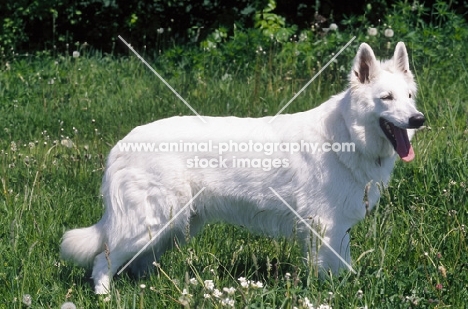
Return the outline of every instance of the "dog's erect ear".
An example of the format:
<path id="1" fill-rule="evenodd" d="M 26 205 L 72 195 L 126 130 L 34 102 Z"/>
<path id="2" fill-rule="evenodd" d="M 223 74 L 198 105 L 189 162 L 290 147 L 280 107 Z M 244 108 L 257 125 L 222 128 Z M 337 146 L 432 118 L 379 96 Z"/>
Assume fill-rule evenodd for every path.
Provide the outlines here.
<path id="1" fill-rule="evenodd" d="M 406 73 L 409 71 L 409 63 L 407 51 L 404 43 L 403 42 L 399 42 L 396 46 L 393 58 L 394 64 L 396 69 L 400 70 L 401 72 Z"/>
<path id="2" fill-rule="evenodd" d="M 379 68 L 379 65 L 375 56 L 370 46 L 363 42 L 360 46 L 354 61 L 353 68 L 353 73 L 356 78 L 362 83 L 368 83 L 376 74 Z"/>

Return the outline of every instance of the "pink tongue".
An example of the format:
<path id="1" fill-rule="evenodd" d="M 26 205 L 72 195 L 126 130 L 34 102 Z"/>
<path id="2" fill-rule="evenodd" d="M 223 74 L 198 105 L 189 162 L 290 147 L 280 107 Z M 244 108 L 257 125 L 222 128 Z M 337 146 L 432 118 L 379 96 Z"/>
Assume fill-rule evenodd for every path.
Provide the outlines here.
<path id="1" fill-rule="evenodd" d="M 397 147 L 396 151 L 403 161 L 408 162 L 412 161 L 414 159 L 415 155 L 411 144 L 410 143 L 406 129 L 402 129 L 395 126 L 393 129 L 395 138 L 397 143 Z"/>

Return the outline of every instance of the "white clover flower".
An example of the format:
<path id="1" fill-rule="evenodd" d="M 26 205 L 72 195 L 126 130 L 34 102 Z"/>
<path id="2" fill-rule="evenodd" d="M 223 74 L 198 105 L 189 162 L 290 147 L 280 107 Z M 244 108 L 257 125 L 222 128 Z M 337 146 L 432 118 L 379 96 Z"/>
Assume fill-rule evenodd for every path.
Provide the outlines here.
<path id="1" fill-rule="evenodd" d="M 203 298 L 207 299 L 211 298 L 211 295 L 206 293 L 202 295 L 205 297 Z"/>
<path id="2" fill-rule="evenodd" d="M 198 284 L 198 280 L 197 282 L 196 278 L 191 278 L 190 280 L 189 278 L 189 283 L 192 285 L 196 286 Z"/>
<path id="3" fill-rule="evenodd" d="M 251 282 L 251 287 L 256 288 L 263 288 L 263 283 L 259 281 L 255 282 Z"/>
<path id="4" fill-rule="evenodd" d="M 314 307 L 312 303 L 311 303 L 307 297 L 306 296 L 303 300 L 303 307 L 306 308 L 310 309 L 314 309 Z"/>
<path id="5" fill-rule="evenodd" d="M 217 298 L 220 298 L 222 296 L 222 292 L 217 289 L 214 289 L 212 295 Z"/>
<path id="6" fill-rule="evenodd" d="M 164 33 L 164 28 L 159 28 L 158 30 L 157 28 L 157 33 L 160 34 Z"/>
<path id="7" fill-rule="evenodd" d="M 192 297 L 191 293 L 190 295 L 187 289 L 185 287 L 182 292 L 182 295 L 189 297 Z"/>
<path id="8" fill-rule="evenodd" d="M 72 302 L 66 302 L 62 304 L 60 308 L 61 309 L 76 309 L 76 305 Z"/>
<path id="9" fill-rule="evenodd" d="M 24 294 L 22 298 L 22 302 L 25 306 L 30 307 L 32 303 L 32 299 L 31 295 L 27 294 Z"/>
<path id="10" fill-rule="evenodd" d="M 378 32 L 377 28 L 372 27 L 368 29 L 368 35 L 371 36 L 376 36 Z"/>
<path id="11" fill-rule="evenodd" d="M 305 33 L 301 33 L 299 36 L 299 41 L 300 41 L 302 42 L 307 40 L 307 34 Z"/>
<path id="12" fill-rule="evenodd" d="M 228 298 L 226 298 L 222 300 L 221 303 L 223 306 L 227 306 L 234 307 L 235 302 L 233 301 L 235 300 Z"/>
<path id="13" fill-rule="evenodd" d="M 223 290 L 225 292 L 229 295 L 233 295 L 235 293 L 236 289 L 233 287 L 228 287 L 230 288 L 224 287 Z"/>
<path id="14" fill-rule="evenodd" d="M 338 29 L 338 27 L 336 23 L 331 23 L 329 27 L 330 30 L 333 31 L 334 31 Z"/>
<path id="15" fill-rule="evenodd" d="M 146 287 L 146 285 L 145 284 L 141 284 L 140 287 L 141 289 L 145 289 Z"/>
<path id="16" fill-rule="evenodd" d="M 390 28 L 389 28 L 385 30 L 384 33 L 385 37 L 386 37 L 390 38 L 394 36 L 394 31 Z"/>
<path id="17" fill-rule="evenodd" d="M 358 299 L 362 299 L 363 295 L 363 291 L 362 290 L 358 290 L 356 294 L 356 296 Z"/>
<path id="18" fill-rule="evenodd" d="M 214 285 L 213 280 L 205 280 L 204 283 L 204 285 L 206 289 L 211 291 L 212 290 L 214 289 Z"/>
<path id="19" fill-rule="evenodd" d="M 251 282 L 245 279 L 247 278 L 243 277 L 240 277 L 238 280 L 243 288 L 248 288 L 250 283 Z"/>
<path id="20" fill-rule="evenodd" d="M 74 58 L 78 58 L 80 55 L 79 51 L 73 51 L 73 55 L 72 53 L 73 57 Z"/>

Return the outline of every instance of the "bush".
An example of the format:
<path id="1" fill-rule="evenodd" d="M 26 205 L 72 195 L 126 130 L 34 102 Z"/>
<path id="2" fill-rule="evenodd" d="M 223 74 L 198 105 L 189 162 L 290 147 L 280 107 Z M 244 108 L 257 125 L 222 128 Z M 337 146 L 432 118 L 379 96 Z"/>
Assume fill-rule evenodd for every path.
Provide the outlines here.
<path id="1" fill-rule="evenodd" d="M 121 34 L 135 46 L 146 47 L 150 50 L 163 50 L 178 44 L 184 44 L 203 41 L 218 29 L 225 29 L 224 33 L 232 35 L 236 29 L 260 28 L 265 33 L 276 31 L 279 35 L 288 36 L 293 32 L 326 28 L 332 22 L 355 30 L 371 24 L 379 25 L 389 11 L 398 6 L 386 0 L 381 0 L 370 3 L 363 1 L 336 1 L 332 3 L 324 1 L 316 1 L 312 3 L 302 0 L 241 0 L 233 2 L 226 0 L 180 0 L 162 1 L 156 0 L 140 1 L 92 0 L 18 0 L 0 2 L 0 48 L 3 54 L 11 55 L 11 50 L 18 52 L 33 52 L 39 50 L 65 50 L 77 42 L 86 42 L 94 48 L 106 52 L 112 52 L 124 46 L 115 40 Z M 443 2 L 431 0 L 426 2 L 426 8 L 433 7 L 433 12 L 439 11 L 441 6 L 463 13 L 466 9 L 466 1 L 447 4 Z M 431 21 L 432 15 L 424 13 L 421 20 L 426 23 Z M 406 7 L 418 6 L 416 1 Z M 404 14 L 405 18 L 412 16 Z"/>

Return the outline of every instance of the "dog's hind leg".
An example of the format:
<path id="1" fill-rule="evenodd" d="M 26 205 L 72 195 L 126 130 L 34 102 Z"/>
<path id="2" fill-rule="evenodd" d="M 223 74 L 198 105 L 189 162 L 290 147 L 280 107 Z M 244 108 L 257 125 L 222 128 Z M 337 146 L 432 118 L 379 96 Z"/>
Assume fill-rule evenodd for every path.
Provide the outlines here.
<path id="1" fill-rule="evenodd" d="M 95 257 L 93 270 L 92 273 L 92 277 L 94 281 L 96 294 L 108 294 L 110 291 L 110 281 L 113 276 L 117 271 L 125 262 L 131 258 L 133 254 L 129 252 L 126 253 L 121 251 L 117 251 L 108 252 L 106 251 L 99 254 Z"/>
<path id="2" fill-rule="evenodd" d="M 151 272 L 153 269 L 153 263 L 158 262 L 161 256 L 168 250 L 172 249 L 177 241 L 177 244 L 181 244 L 185 243 L 185 236 L 181 229 L 177 229 L 169 227 L 168 226 L 167 230 L 161 232 L 157 238 L 152 240 L 147 240 L 152 243 L 148 246 L 147 250 L 143 252 L 138 256 L 135 259 L 129 266 L 131 273 L 136 276 L 139 277 Z M 154 234 L 160 232 L 155 229 Z"/>
<path id="3" fill-rule="evenodd" d="M 158 238 L 151 240 L 145 233 L 126 241 L 127 243 L 122 243 L 116 244 L 110 248 L 106 248 L 107 250 L 97 255 L 95 259 L 92 273 L 92 277 L 94 281 L 96 294 L 107 294 L 110 290 L 110 283 L 112 278 L 122 266 L 134 258 L 129 267 L 132 273 L 138 276 L 143 275 L 150 267 L 155 260 L 155 257 L 159 257 L 167 249 L 170 238 L 168 236 L 172 231 L 167 231 L 166 233 L 162 233 Z M 149 246 L 144 251 L 137 255 L 140 250 L 147 245 Z"/>

